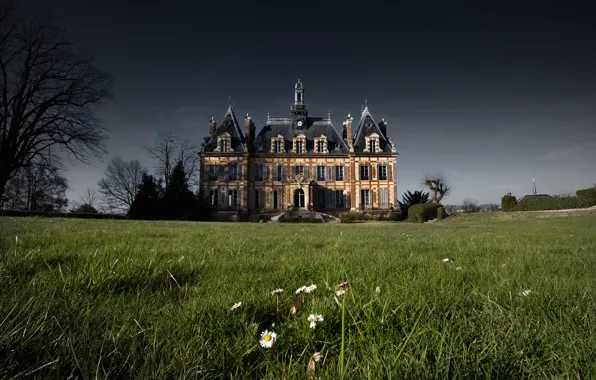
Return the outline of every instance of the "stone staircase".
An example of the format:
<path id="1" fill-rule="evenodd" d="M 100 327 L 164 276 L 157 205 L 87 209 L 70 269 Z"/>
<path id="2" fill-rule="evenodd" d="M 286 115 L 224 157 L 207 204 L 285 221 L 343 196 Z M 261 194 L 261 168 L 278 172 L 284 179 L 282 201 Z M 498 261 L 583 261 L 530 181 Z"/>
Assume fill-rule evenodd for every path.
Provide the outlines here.
<path id="1" fill-rule="evenodd" d="M 302 210 L 295 210 L 293 211 L 288 211 L 275 216 L 271 218 L 271 222 L 290 223 L 338 223 L 340 222 L 339 218 L 334 217 L 330 215 L 314 211 Z"/>

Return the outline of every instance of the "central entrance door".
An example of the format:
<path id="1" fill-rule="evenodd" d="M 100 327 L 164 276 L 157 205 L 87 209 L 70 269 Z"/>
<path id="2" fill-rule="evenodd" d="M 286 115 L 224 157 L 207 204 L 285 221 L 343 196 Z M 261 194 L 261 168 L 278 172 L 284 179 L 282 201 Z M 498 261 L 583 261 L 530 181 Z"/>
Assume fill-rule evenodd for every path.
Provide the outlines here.
<path id="1" fill-rule="evenodd" d="M 298 208 L 305 208 L 305 195 L 304 190 L 300 189 L 296 189 L 294 193 L 294 206 Z"/>

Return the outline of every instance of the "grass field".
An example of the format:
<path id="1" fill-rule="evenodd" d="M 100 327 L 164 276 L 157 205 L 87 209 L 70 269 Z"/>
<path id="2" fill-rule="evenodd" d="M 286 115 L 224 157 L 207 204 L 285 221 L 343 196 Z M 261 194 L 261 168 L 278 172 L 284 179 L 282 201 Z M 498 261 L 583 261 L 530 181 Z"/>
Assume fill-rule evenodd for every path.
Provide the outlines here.
<path id="1" fill-rule="evenodd" d="M 315 365 L 315 378 L 458 378 L 591 378 L 596 377 L 596 214 L 560 216 L 518 215 L 477 215 L 451 218 L 435 224 L 382 223 L 329 225 L 154 222 L 28 218 L 0 218 L 0 378 L 171 378 L 309 378 L 308 364 L 316 351 L 323 356 Z M 270 351 L 258 345 L 259 335 L 265 328 L 277 332 L 277 340 Z M 311 294 L 295 297 L 296 288 L 314 283 L 318 288 Z M 320 313 L 324 320 L 311 329 L 307 317 L 312 313 Z M 335 297 L 336 284 L 349 280 L 348 293 Z M 284 288 L 279 299 L 280 314 L 276 313 L 275 288 Z M 290 306 L 297 299 L 297 315 L 290 315 Z M 229 308 L 239 300 L 243 305 L 232 312 Z"/>

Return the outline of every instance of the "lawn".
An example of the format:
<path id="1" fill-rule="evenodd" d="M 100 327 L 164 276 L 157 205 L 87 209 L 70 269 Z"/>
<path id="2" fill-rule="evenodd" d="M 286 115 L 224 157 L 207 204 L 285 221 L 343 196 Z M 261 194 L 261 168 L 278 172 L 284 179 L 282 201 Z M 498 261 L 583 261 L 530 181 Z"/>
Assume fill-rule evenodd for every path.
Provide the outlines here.
<path id="1" fill-rule="evenodd" d="M 315 363 L 315 378 L 331 379 L 346 378 L 590 378 L 596 376 L 596 214 L 560 216 L 520 214 L 512 215 L 478 215 L 450 218 L 434 224 L 383 223 L 331 225 L 157 222 L 31 218 L 0 218 L 0 378 L 139 378 L 269 378 L 308 379 L 310 358 L 319 351 L 322 359 Z M 260 333 L 268 328 L 278 335 L 271 350 L 259 346 Z M 316 283 L 317 289 L 313 293 L 295 296 L 296 288 Z M 312 330 L 307 319 L 311 313 L 320 313 L 324 318 Z M 335 296 L 336 285 L 349 280 L 346 294 Z M 278 314 L 272 289 L 281 288 Z M 297 314 L 290 313 L 290 305 L 296 300 Z M 238 309 L 230 310 L 234 302 L 243 302 Z"/>

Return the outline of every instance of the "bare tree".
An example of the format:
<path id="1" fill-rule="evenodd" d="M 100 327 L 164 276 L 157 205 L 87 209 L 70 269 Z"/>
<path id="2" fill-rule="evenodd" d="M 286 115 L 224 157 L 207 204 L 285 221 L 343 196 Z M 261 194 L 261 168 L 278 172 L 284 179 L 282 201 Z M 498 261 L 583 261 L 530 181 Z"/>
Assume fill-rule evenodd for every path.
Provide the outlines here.
<path id="1" fill-rule="evenodd" d="M 96 190 L 88 187 L 87 186 L 86 190 L 81 197 L 81 203 L 84 204 L 88 205 L 95 208 L 99 200 L 99 198 Z"/>
<path id="2" fill-rule="evenodd" d="M 434 203 L 438 203 L 447 195 L 451 192 L 451 188 L 442 174 L 432 174 L 428 173 L 425 177 L 422 182 L 423 185 L 427 187 L 430 191 L 432 195 L 431 200 Z"/>
<path id="3" fill-rule="evenodd" d="M 62 174 L 62 169 L 57 158 L 48 151 L 35 157 L 26 167 L 21 167 L 7 183 L 5 189 L 1 202 L 2 208 L 9 209 L 16 209 L 30 211 L 60 211 L 65 208 L 68 202 L 65 193 L 68 187 L 67 179 Z"/>
<path id="4" fill-rule="evenodd" d="M 475 199 L 467 198 L 463 200 L 463 202 L 462 206 L 464 210 L 464 212 L 469 213 L 473 213 L 481 211 L 480 210 L 480 206 L 479 208 L 478 203 Z"/>
<path id="5" fill-rule="evenodd" d="M 93 58 L 79 52 L 77 46 L 68 40 L 63 32 L 47 24 L 44 20 L 34 17 L 29 20 L 22 20 L 12 13 L 7 5 L 0 9 L 0 198 L 9 180 L 22 168 L 28 166 L 43 152 L 56 145 L 84 163 L 91 156 L 101 157 L 105 150 L 105 130 L 96 114 L 96 107 L 110 95 L 110 76 L 93 67 Z"/>
<path id="6" fill-rule="evenodd" d="M 186 176 L 187 184 L 191 187 L 195 187 L 198 185 L 199 163 L 198 148 L 187 139 L 181 140 L 177 135 L 170 131 L 162 131 L 158 133 L 153 146 L 147 148 L 150 155 L 156 162 L 155 167 L 156 174 L 163 179 L 165 186 L 168 186 L 172 171 L 178 161 L 182 161 Z"/>
<path id="7" fill-rule="evenodd" d="M 121 211 L 128 210 L 132 204 L 137 191 L 137 187 L 141 183 L 143 175 L 147 171 L 142 166 L 138 160 L 126 161 L 119 157 L 113 157 L 108 164 L 104 173 L 104 177 L 98 182 L 99 190 L 103 197 L 104 202 L 113 208 Z"/>

